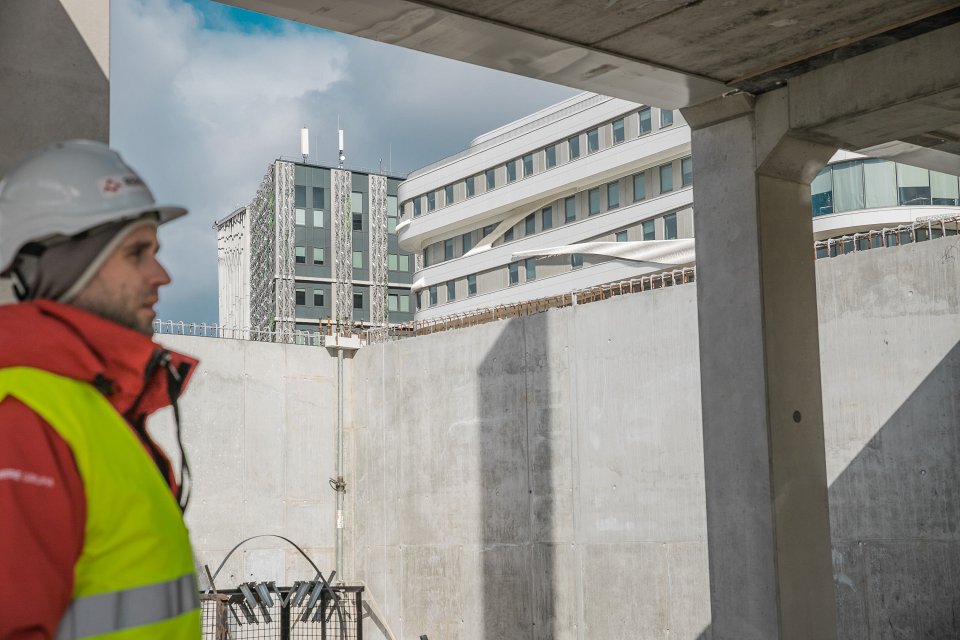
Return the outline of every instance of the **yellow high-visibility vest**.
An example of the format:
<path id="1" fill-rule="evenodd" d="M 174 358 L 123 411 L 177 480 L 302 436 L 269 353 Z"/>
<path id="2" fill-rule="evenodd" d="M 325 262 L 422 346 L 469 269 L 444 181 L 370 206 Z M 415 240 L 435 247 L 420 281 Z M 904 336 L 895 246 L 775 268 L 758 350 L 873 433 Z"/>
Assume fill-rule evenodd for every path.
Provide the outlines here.
<path id="1" fill-rule="evenodd" d="M 191 548 L 180 508 L 164 478 L 129 425 L 92 385 L 30 367 L 0 368 L 0 400 L 11 394 L 49 423 L 70 446 L 83 482 L 86 499 L 85 543 L 76 565 L 73 598 L 60 624 L 57 640 L 86 638 L 195 640 L 200 638 L 200 609 Z"/>

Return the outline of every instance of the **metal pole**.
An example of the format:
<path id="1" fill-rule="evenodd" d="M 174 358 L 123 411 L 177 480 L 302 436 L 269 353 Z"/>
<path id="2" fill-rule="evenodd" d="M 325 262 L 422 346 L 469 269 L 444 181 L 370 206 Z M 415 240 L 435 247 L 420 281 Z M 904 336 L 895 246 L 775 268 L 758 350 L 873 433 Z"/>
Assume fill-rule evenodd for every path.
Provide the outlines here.
<path id="1" fill-rule="evenodd" d="M 344 397 L 343 388 L 343 347 L 337 349 L 338 406 L 337 427 L 337 458 L 336 469 L 337 479 L 336 502 L 336 574 L 343 580 L 343 529 L 344 525 L 343 514 L 343 498 L 344 494 L 343 475 L 343 412 Z"/>

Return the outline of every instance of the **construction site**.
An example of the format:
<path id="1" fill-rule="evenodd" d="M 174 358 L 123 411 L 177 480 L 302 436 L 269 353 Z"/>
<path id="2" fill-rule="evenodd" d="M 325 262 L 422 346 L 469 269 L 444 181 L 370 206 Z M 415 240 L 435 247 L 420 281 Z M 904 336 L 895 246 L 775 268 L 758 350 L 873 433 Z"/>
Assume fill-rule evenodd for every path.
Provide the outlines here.
<path id="1" fill-rule="evenodd" d="M 660 203 L 671 198 L 672 232 L 696 224 L 696 262 L 535 299 L 443 314 L 441 307 L 393 327 L 384 321 L 390 298 L 374 290 L 369 322 L 356 324 L 357 297 L 347 273 L 356 267 L 350 173 L 333 169 L 330 208 L 341 221 L 334 228 L 332 321 L 313 331 L 297 325 L 296 252 L 296 163 L 278 161 L 268 172 L 242 222 L 256 239 L 246 326 L 157 320 L 154 341 L 201 360 L 178 409 L 154 413 L 148 431 L 170 452 L 181 439 L 193 471 L 187 521 L 193 552 L 205 638 L 431 640 L 531 639 L 836 640 L 960 637 L 960 231 L 956 214 L 925 216 L 815 242 L 810 216 L 836 204 L 811 186 L 839 150 L 868 159 L 927 171 L 926 205 L 960 209 L 960 192 L 934 204 L 930 176 L 960 176 L 960 7 L 938 0 L 798 3 L 769 1 L 472 3 L 395 0 L 231 0 L 222 4 L 624 100 L 658 109 L 666 141 L 676 110 L 690 130 L 690 157 L 657 155 Z M 0 175 L 30 150 L 64 138 L 108 141 L 110 117 L 110 0 L 17 0 L 0 4 Z M 420 218 L 411 198 L 406 251 L 448 251 L 436 229 L 452 219 L 451 233 L 472 234 L 463 206 Z M 369 175 L 368 244 L 381 265 L 389 248 L 385 177 Z M 409 191 L 416 201 L 454 203 L 452 182 Z M 897 204 L 916 205 L 917 185 L 904 181 L 889 184 Z M 403 283 L 431 304 L 439 280 Z M 603 201 L 621 213 L 618 191 L 605 190 Z M 367 276 L 382 289 L 389 275 L 371 268 Z M 446 301 L 465 302 L 449 284 Z M 508 160 L 525 174 L 526 156 Z M 642 133 L 643 110 L 629 116 Z"/>

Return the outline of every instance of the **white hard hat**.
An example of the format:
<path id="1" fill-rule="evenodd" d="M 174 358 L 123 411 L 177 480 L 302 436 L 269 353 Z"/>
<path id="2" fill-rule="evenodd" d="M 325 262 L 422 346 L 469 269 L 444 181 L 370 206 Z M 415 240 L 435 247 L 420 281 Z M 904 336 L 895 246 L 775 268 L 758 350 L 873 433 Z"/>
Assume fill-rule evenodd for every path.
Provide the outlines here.
<path id="1" fill-rule="evenodd" d="M 156 212 L 160 224 L 187 214 L 186 208 L 173 206 L 157 205 L 146 184 L 122 159 L 119 154 L 102 143 L 79 140 L 57 143 L 28 157 L 9 171 L 0 182 L 0 273 L 8 271 L 21 248 L 32 242 L 41 243 L 63 239 L 107 223 L 137 218 L 147 213 Z"/>

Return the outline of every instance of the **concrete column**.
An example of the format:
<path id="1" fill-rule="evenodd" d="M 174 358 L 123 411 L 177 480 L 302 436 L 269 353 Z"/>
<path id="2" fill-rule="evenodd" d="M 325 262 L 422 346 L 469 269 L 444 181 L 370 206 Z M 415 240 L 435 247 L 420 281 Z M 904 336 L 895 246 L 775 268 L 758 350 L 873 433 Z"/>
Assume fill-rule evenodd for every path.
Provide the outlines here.
<path id="1" fill-rule="evenodd" d="M 735 95 L 683 111 L 693 130 L 694 192 L 697 244 L 700 357 L 713 638 L 717 640 L 834 639 L 836 631 L 820 379 L 816 294 L 809 183 L 835 150 L 793 138 L 788 129 L 786 88 L 754 100 L 748 95 Z"/>

